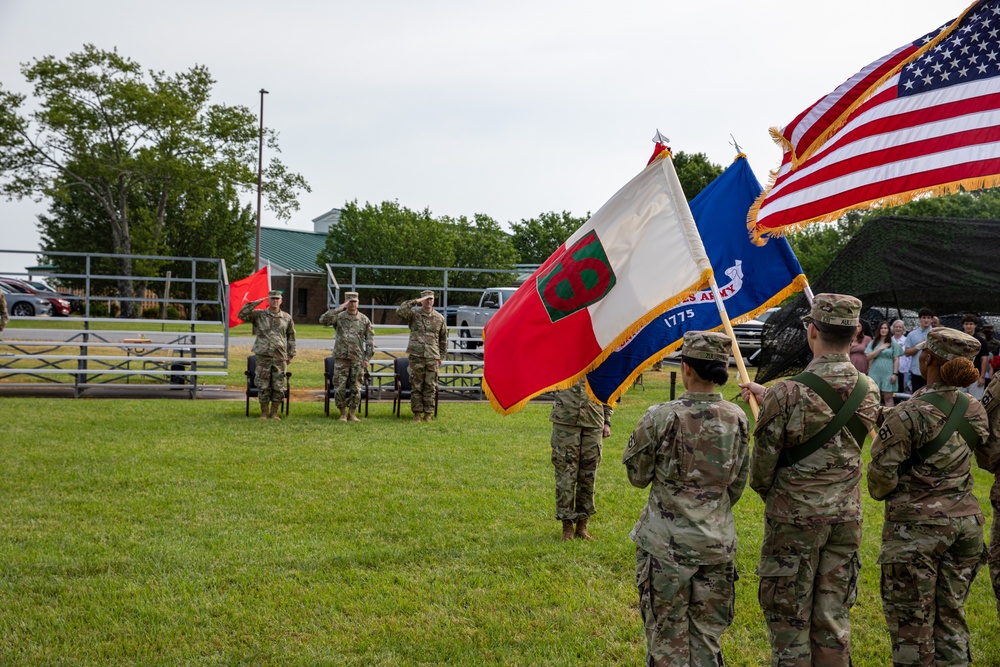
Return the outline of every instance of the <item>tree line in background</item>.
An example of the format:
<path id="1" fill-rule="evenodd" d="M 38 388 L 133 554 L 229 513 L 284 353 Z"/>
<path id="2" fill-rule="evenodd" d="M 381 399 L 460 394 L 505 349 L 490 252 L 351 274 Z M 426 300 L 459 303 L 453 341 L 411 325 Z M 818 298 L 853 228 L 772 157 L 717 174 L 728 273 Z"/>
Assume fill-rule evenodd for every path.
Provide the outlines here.
<path id="1" fill-rule="evenodd" d="M 256 188 L 258 118 L 248 107 L 209 103 L 214 80 L 203 65 L 172 75 L 146 70 L 122 55 L 87 45 L 61 61 L 50 56 L 22 65 L 22 73 L 33 88 L 33 100 L 0 86 L 0 193 L 8 198 L 49 199 L 49 210 L 39 217 L 43 262 L 47 251 L 224 258 L 234 280 L 252 272 L 255 216 L 240 199 Z M 474 290 L 511 282 L 514 265 L 543 263 L 589 216 L 550 212 L 509 224 L 509 231 L 488 214 L 434 217 L 429 210 L 414 211 L 394 201 L 360 205 L 355 201 L 345 204 L 339 224 L 332 227 L 318 263 L 499 269 L 497 274 L 449 272 L 449 287 Z M 816 280 L 866 220 L 885 215 L 939 216 L 961 218 L 1000 218 L 1000 190 L 987 190 L 916 200 L 900 207 L 848 213 L 838 223 L 813 225 L 788 237 L 808 278 Z M 108 292 L 128 298 L 148 286 L 126 277 L 172 273 L 179 281 L 190 274 L 190 262 L 121 258 L 91 267 L 95 272 L 124 277 Z M 283 221 L 298 209 L 297 193 L 310 190 L 304 178 L 273 157 L 262 175 L 267 208 Z M 724 170 L 701 153 L 676 152 L 673 161 L 686 196 L 691 199 Z M 442 284 L 443 276 L 415 270 L 388 272 L 371 269 L 357 275 L 358 283 L 409 285 Z M 60 256 L 60 273 L 83 273 L 83 264 Z M 371 295 L 386 304 L 402 300 L 399 290 L 382 290 Z M 269 154 L 280 152 L 275 131 L 264 128 Z M 131 302 L 122 302 L 122 315 L 134 316 Z"/>

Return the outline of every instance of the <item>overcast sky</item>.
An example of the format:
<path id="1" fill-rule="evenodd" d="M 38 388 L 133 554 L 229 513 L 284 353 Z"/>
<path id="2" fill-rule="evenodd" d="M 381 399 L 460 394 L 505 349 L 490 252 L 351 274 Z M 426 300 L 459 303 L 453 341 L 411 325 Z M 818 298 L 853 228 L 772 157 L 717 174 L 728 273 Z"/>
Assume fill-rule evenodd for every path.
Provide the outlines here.
<path id="1" fill-rule="evenodd" d="M 874 59 L 957 16 L 969 4 L 964 0 L 845 0 L 835 4 L 799 0 L 694 2 L 673 0 L 507 0 L 503 3 L 456 0 L 353 2 L 226 0 L 151 2 L 143 0 L 0 0 L 0 82 L 5 88 L 31 94 L 20 73 L 20 64 L 48 54 L 63 58 L 86 43 L 130 57 L 146 68 L 174 72 L 205 64 L 215 78 L 214 101 L 259 110 L 259 89 L 266 88 L 264 123 L 278 132 L 284 163 L 307 178 L 314 192 L 300 196 L 301 209 L 286 226 L 311 231 L 313 218 L 350 200 L 377 202 L 394 199 L 408 207 L 453 216 L 486 213 L 504 224 L 551 211 L 594 212 L 646 164 L 657 127 L 670 139 L 674 151 L 701 152 L 725 167 L 734 157 L 730 133 L 739 141 L 762 184 L 782 156 L 767 134 Z M 0 249 L 36 250 L 39 244 L 35 217 L 45 205 L 0 201 Z M 30 257 L 0 254 L 0 271 L 20 271 Z M 264 211 L 263 226 L 284 225 Z"/>

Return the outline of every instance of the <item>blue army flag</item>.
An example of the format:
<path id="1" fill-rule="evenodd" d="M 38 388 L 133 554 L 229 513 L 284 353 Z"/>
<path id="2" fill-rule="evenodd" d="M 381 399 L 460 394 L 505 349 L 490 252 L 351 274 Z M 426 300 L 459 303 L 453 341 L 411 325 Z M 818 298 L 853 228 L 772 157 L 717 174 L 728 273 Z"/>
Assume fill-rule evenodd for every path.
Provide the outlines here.
<path id="1" fill-rule="evenodd" d="M 778 238 L 763 246 L 756 246 L 747 234 L 746 219 L 749 209 L 762 190 L 744 155 L 740 154 L 730 166 L 690 202 L 690 208 L 719 284 L 719 290 L 732 323 L 747 321 L 805 287 L 806 279 L 797 260 L 786 239 Z M 721 317 L 710 289 L 696 293 L 653 320 L 618 348 L 586 377 L 590 391 L 599 401 L 614 405 L 639 374 L 680 347 L 685 331 L 723 329 Z"/>

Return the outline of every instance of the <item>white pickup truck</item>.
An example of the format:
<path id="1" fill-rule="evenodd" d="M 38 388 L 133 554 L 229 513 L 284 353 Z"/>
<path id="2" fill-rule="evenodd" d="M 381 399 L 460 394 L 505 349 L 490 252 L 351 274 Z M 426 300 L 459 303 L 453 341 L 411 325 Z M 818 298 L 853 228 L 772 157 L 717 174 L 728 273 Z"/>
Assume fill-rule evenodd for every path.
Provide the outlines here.
<path id="1" fill-rule="evenodd" d="M 462 348 L 469 350 L 475 349 L 482 344 L 482 329 L 493 315 L 509 300 L 517 289 L 516 287 L 499 287 L 486 289 L 481 296 L 478 307 L 468 306 L 458 306 L 456 318 Z"/>

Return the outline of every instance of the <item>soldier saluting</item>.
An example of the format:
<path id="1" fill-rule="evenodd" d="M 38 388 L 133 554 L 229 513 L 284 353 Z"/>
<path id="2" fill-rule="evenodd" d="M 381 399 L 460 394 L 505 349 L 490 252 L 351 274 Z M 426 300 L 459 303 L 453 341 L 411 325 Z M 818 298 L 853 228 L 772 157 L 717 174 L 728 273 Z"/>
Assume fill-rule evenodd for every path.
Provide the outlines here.
<path id="1" fill-rule="evenodd" d="M 260 299 L 244 304 L 238 314 L 239 319 L 252 324 L 253 332 L 256 337 L 252 350 L 257 358 L 255 379 L 261 407 L 261 419 L 280 419 L 278 412 L 284 397 L 287 366 L 296 354 L 296 346 L 294 325 L 290 315 L 280 309 L 283 294 L 278 290 L 272 290 L 267 294 L 268 308 L 263 310 L 254 310 L 265 299 Z"/>
<path id="2" fill-rule="evenodd" d="M 338 420 L 360 422 L 356 414 L 360 404 L 363 373 L 374 353 L 373 327 L 369 318 L 358 311 L 359 297 L 358 292 L 346 292 L 345 303 L 324 313 L 319 319 L 320 324 L 334 328 L 336 332 L 333 354 L 335 358 L 333 383 L 335 403 L 340 413 Z"/>

